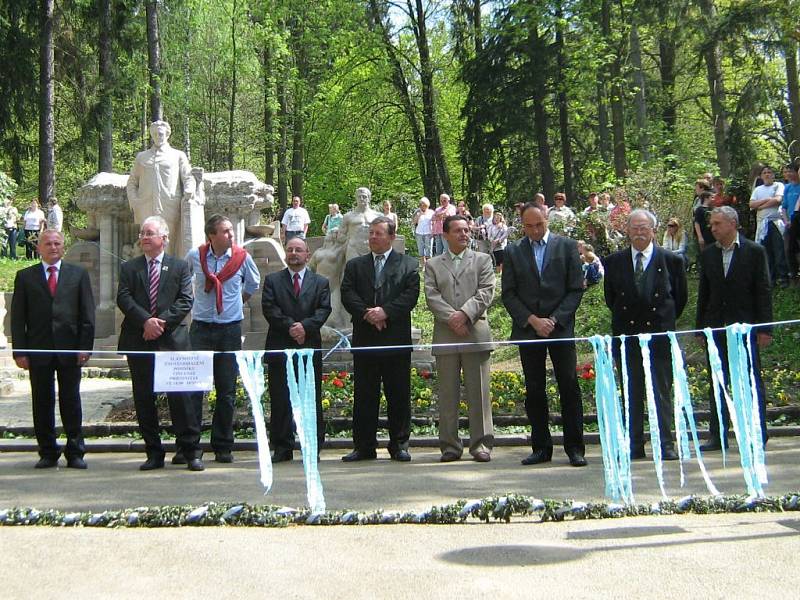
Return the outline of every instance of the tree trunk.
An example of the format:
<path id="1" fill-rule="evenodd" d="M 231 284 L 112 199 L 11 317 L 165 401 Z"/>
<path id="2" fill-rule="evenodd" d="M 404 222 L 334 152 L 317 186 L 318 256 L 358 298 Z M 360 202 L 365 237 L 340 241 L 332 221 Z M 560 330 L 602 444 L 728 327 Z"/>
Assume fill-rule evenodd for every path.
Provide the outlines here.
<path id="1" fill-rule="evenodd" d="M 264 165 L 265 175 L 265 183 L 274 186 L 274 169 L 275 147 L 273 132 L 274 128 L 274 117 L 272 107 L 270 89 L 271 91 L 271 81 L 270 74 L 273 67 L 272 60 L 272 55 L 269 46 L 265 46 L 263 50 L 263 69 L 264 109 L 264 145 L 265 161 Z"/>
<path id="2" fill-rule="evenodd" d="M 302 196 L 303 191 L 304 173 L 304 137 L 303 100 L 300 92 L 297 90 L 293 106 L 293 129 L 292 148 L 291 171 L 291 184 L 292 196 L 297 195 Z M 297 87 L 301 84 L 298 82 Z"/>
<path id="3" fill-rule="evenodd" d="M 647 118 L 647 103 L 645 87 L 645 80 L 642 67 L 641 45 L 637 23 L 634 21 L 631 25 L 630 38 L 630 60 L 633 68 L 632 77 L 636 92 L 634 99 L 635 113 L 641 159 L 644 163 L 650 159 L 650 142 L 647 130 L 648 123 Z"/>
<path id="4" fill-rule="evenodd" d="M 277 93 L 279 104 L 279 112 L 278 116 L 280 132 L 280 139 L 278 147 L 278 166 L 277 170 L 278 182 L 277 196 L 280 209 L 282 210 L 286 208 L 288 204 L 288 106 L 286 87 L 284 80 L 285 73 L 280 73 L 277 79 Z"/>
<path id="5" fill-rule="evenodd" d="M 573 165 L 569 124 L 568 100 L 566 90 L 566 83 L 564 79 L 566 67 L 566 59 L 564 51 L 564 36 L 562 22 L 563 13 L 560 3 L 556 10 L 557 25 L 556 32 L 556 79 L 558 88 L 557 97 L 557 102 L 559 110 L 559 125 L 561 141 L 561 148 L 564 183 L 564 192 L 571 203 L 575 201 L 573 175 Z"/>
<path id="6" fill-rule="evenodd" d="M 233 170 L 234 165 L 235 114 L 237 90 L 237 50 L 236 39 L 237 41 L 236 25 L 237 0 L 233 0 L 231 16 L 232 65 L 232 79 L 229 112 L 228 143 L 227 161 L 229 170 Z"/>
<path id="7" fill-rule="evenodd" d="M 99 19 L 98 23 L 99 43 L 99 74 L 100 80 L 99 111 L 98 171 L 103 172 L 113 172 L 113 106 L 111 93 L 113 85 L 113 73 L 112 69 L 113 61 L 111 47 L 111 0 L 99 0 Z"/>
<path id="8" fill-rule="evenodd" d="M 672 157 L 676 132 L 677 110 L 674 91 L 675 81 L 675 67 L 676 47 L 674 39 L 674 30 L 663 27 L 659 34 L 658 42 L 659 50 L 659 68 L 662 99 L 661 97 L 662 108 L 661 115 L 666 134 L 665 147 L 664 152 Z M 667 17 L 664 10 L 659 10 L 662 25 Z M 674 164 L 674 159 L 668 159 L 668 163 Z M 663 6 L 663 2 L 658 6 Z"/>
<path id="9" fill-rule="evenodd" d="M 157 0 L 148 0 L 146 4 L 147 35 L 148 47 L 148 65 L 150 92 L 150 115 L 151 121 L 162 120 L 163 114 L 161 99 L 160 75 L 161 71 L 160 52 L 160 44 L 158 18 Z"/>
<path id="10" fill-rule="evenodd" d="M 783 46 L 786 66 L 789 108 L 791 121 L 790 138 L 788 141 L 789 156 L 792 160 L 800 154 L 800 89 L 798 80 L 797 43 L 793 40 L 787 40 Z"/>
<path id="11" fill-rule="evenodd" d="M 44 203 L 55 194 L 54 111 L 54 46 L 53 42 L 54 20 L 54 0 L 40 0 L 40 65 L 39 82 L 40 86 L 39 101 L 39 167 L 38 190 L 40 203 Z"/>
<path id="12" fill-rule="evenodd" d="M 611 96 L 610 100 L 613 143 L 613 151 L 615 176 L 620 179 L 625 177 L 627 170 L 626 150 L 624 132 L 624 112 L 621 65 L 621 49 L 614 46 L 611 34 L 611 11 L 610 0 L 602 0 L 601 7 L 601 27 L 603 36 L 609 46 L 613 51 L 613 57 L 609 66 L 609 73 L 611 81 Z"/>
<path id="13" fill-rule="evenodd" d="M 609 124 L 608 107 L 606 91 L 606 76 L 602 69 L 599 74 L 596 89 L 596 96 L 598 116 L 598 144 L 601 157 L 604 162 L 609 162 L 611 155 L 611 138 L 609 128 Z"/>
<path id="14" fill-rule="evenodd" d="M 537 142 L 538 158 L 541 176 L 542 190 L 547 200 L 552 200 L 556 190 L 548 137 L 548 119 L 544 100 L 548 93 L 547 74 L 544 58 L 546 50 L 546 42 L 540 37 L 536 31 L 531 34 L 534 46 L 532 54 L 532 69 L 533 89 L 538 90 L 533 96 L 534 120 L 534 134 Z"/>

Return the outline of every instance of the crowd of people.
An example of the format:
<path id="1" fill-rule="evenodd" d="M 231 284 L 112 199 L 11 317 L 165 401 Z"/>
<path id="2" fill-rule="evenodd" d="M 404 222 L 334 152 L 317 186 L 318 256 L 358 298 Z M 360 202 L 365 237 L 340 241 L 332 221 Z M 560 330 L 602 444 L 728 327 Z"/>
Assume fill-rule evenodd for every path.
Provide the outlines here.
<path id="1" fill-rule="evenodd" d="M 420 245 L 432 242 L 430 258 L 423 253 L 425 300 L 434 317 L 433 343 L 438 375 L 439 437 L 442 463 L 459 460 L 465 451 L 458 433 L 458 409 L 463 375 L 470 423 L 469 453 L 476 462 L 490 462 L 494 439 L 489 383 L 493 336 L 486 316 L 496 290 L 496 269 L 502 267 L 502 301 L 512 320 L 511 340 L 518 343 L 526 389 L 525 408 L 531 427 L 532 452 L 521 461 L 526 466 L 551 461 L 554 447 L 549 428 L 546 358 L 549 354 L 556 378 L 564 430 L 564 449 L 571 466 L 584 466 L 583 405 L 576 372 L 575 319 L 586 285 L 602 279 L 614 336 L 670 332 L 687 304 L 686 267 L 677 252 L 656 243 L 657 218 L 645 208 L 628 211 L 622 228 L 628 245 L 599 259 L 590 244 L 578 242 L 550 228 L 567 214 L 562 205 L 548 211 L 540 200 L 520 206 L 516 217 L 521 236 L 510 241 L 506 223 L 488 203 L 477 220 L 443 194 L 435 211 L 423 197 L 416 222 Z M 230 219 L 214 214 L 204 226 L 207 242 L 181 258 L 167 254 L 170 230 L 160 215 L 145 219 L 138 234 L 142 255 L 125 262 L 120 269 L 117 304 L 124 316 L 117 349 L 128 358 L 137 416 L 147 455 L 141 471 L 160 469 L 165 463 L 153 382 L 154 351 L 215 350 L 213 373 L 217 397 L 210 441 L 217 463 L 233 462 L 233 418 L 237 364 L 230 352 L 241 349 L 243 305 L 262 285 L 262 309 L 269 326 L 265 349 L 321 348 L 321 329 L 332 312 L 330 281 L 308 268 L 307 219 L 297 197 L 286 220 L 286 268 L 262 278 L 248 253 L 236 244 Z M 353 450 L 341 458 L 347 462 L 376 459 L 380 395 L 387 399 L 390 458 L 404 463 L 410 460 L 411 313 L 420 297 L 419 261 L 393 249 L 398 219 L 387 202 L 382 213 L 368 223 L 368 253 L 347 259 L 341 283 L 341 302 L 351 318 L 354 374 Z M 86 468 L 81 422 L 80 369 L 92 352 L 95 308 L 88 274 L 83 268 L 63 262 L 64 237 L 56 228 L 46 228 L 38 235 L 37 248 L 42 262 L 17 273 L 11 309 L 14 358 L 19 367 L 29 370 L 40 468 L 55 467 L 63 450 L 70 468 Z M 766 248 L 738 233 L 738 213 L 726 205 L 711 208 L 708 226 L 714 241 L 702 250 L 696 328 L 721 327 L 737 322 L 753 323 L 754 349 L 770 342 L 771 286 Z M 271 410 L 269 434 L 275 463 L 292 460 L 295 441 L 284 354 L 275 352 L 266 360 Z M 177 451 L 170 461 L 197 472 L 205 469 L 200 445 L 202 393 L 167 393 Z M 672 374 L 668 338 L 656 335 L 651 345 L 651 365 L 663 459 L 677 459 L 670 429 Z M 645 363 L 638 344 L 629 338 L 626 346 L 631 420 L 631 457 L 644 458 Z M 712 435 L 702 449 L 721 449 L 728 426 L 727 407 L 720 406 L 721 423 L 711 394 Z M 322 446 L 325 431 L 321 399 L 321 352 L 314 353 L 318 442 Z M 58 399 L 67 442 L 63 449 L 57 445 L 54 423 L 54 377 L 58 378 Z M 753 354 L 764 443 L 766 439 L 764 391 L 757 348 Z M 332 204 L 325 228 L 343 227 L 337 206 Z M 613 212 L 608 198 L 599 195 L 588 208 Z M 613 346 L 618 369 L 622 369 L 619 337 Z M 722 355 L 727 352 L 724 334 L 715 336 Z"/>
<path id="2" fill-rule="evenodd" d="M 2 245 L 2 256 L 13 260 L 17 260 L 17 245 L 23 246 L 25 250 L 25 258 L 30 259 L 38 259 L 38 236 L 46 229 L 62 231 L 63 223 L 63 212 L 55 196 L 49 198 L 47 206 L 47 214 L 40 208 L 37 199 L 32 201 L 21 217 L 19 211 L 9 198 L 0 208 L 0 220 L 2 220 L 5 239 Z"/>

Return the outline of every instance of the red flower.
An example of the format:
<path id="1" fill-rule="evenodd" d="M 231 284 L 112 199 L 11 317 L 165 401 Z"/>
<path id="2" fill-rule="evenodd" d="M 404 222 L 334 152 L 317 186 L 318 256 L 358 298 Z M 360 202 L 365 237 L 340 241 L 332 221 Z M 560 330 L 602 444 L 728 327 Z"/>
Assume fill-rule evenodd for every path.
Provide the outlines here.
<path id="1" fill-rule="evenodd" d="M 419 374 L 422 378 L 426 379 L 430 379 L 432 374 L 429 370 L 425 369 L 420 369 Z"/>
<path id="2" fill-rule="evenodd" d="M 339 373 L 339 377 L 342 378 L 347 378 L 348 376 L 348 372 L 344 371 L 340 371 Z"/>
<path id="3" fill-rule="evenodd" d="M 335 378 L 332 382 L 333 385 L 339 388 L 343 388 L 345 385 L 343 381 L 341 379 Z"/>
<path id="4" fill-rule="evenodd" d="M 327 382 L 329 378 L 330 377 L 326 374 L 322 376 L 322 380 L 323 382 Z"/>

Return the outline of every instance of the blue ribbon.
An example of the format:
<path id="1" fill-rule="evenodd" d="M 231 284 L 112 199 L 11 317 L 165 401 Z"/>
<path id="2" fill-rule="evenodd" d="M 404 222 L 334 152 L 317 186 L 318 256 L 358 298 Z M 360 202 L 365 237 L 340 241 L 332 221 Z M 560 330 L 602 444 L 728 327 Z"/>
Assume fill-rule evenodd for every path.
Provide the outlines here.
<path id="1" fill-rule="evenodd" d="M 595 352 L 595 393 L 597 406 L 598 424 L 601 442 L 601 449 L 604 467 L 606 495 L 616 501 L 621 501 L 630 504 L 634 503 L 630 462 L 629 430 L 627 421 L 623 419 L 621 403 L 614 372 L 610 337 L 596 335 L 589 338 Z"/>
<path id="2" fill-rule="evenodd" d="M 313 364 L 313 349 L 300 349 L 298 350 L 285 350 L 286 358 L 287 385 L 297 432 L 300 442 L 307 488 L 307 495 L 309 506 L 314 513 L 323 513 L 326 509 L 321 480 L 318 468 L 318 453 L 316 399 L 316 383 Z M 295 377 L 294 356 L 298 356 L 297 375 Z"/>
<path id="3" fill-rule="evenodd" d="M 674 416 L 676 436 L 679 442 L 678 446 L 680 461 L 681 488 L 685 483 L 683 464 L 684 460 L 691 458 L 688 436 L 690 432 L 700 470 L 710 494 L 719 496 L 719 492 L 711 480 L 705 467 L 700 450 L 700 444 L 691 399 L 687 377 L 681 350 L 674 332 L 668 332 L 671 347 L 674 388 Z M 689 432 L 685 429 L 688 422 Z"/>
<path id="4" fill-rule="evenodd" d="M 251 401 L 251 410 L 254 421 L 257 443 L 257 449 L 260 471 L 260 479 L 265 490 L 265 494 L 269 492 L 273 483 L 273 472 L 265 421 L 261 400 L 265 390 L 264 371 L 262 363 L 263 351 L 239 351 L 235 353 L 241 379 Z"/>
<path id="5" fill-rule="evenodd" d="M 658 414 L 653 386 L 653 381 L 651 367 L 651 358 L 649 345 L 652 335 L 646 333 L 638 335 L 642 359 L 642 366 L 644 374 L 646 400 L 647 400 L 650 437 L 653 455 L 653 460 L 658 481 L 662 496 L 666 499 L 667 497 L 664 486 L 662 452 L 660 438 L 660 429 L 657 416 Z"/>
<path id="6" fill-rule="evenodd" d="M 733 413 L 732 406 L 732 402 L 725 388 L 725 382 L 721 359 L 711 328 L 705 328 L 703 331 L 706 338 L 706 342 L 708 354 L 709 369 L 711 376 L 716 409 L 719 426 L 719 433 L 723 464 L 725 468 L 727 461 L 727 450 L 726 452 L 727 441 L 725 437 L 725 430 L 722 409 L 722 402 L 727 402 L 729 414 Z"/>

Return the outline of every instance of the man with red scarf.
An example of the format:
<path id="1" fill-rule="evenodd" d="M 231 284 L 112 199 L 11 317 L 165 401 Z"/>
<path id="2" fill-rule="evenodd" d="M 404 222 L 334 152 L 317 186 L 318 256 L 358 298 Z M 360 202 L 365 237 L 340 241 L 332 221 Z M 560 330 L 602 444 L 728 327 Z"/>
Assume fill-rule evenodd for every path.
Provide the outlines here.
<path id="1" fill-rule="evenodd" d="M 216 393 L 216 404 L 213 415 L 211 441 L 217 463 L 232 463 L 234 405 L 236 392 L 237 361 L 232 351 L 241 350 L 241 322 L 243 318 L 243 305 L 259 287 L 260 274 L 252 258 L 245 250 L 234 243 L 234 230 L 231 221 L 226 217 L 216 214 L 208 218 L 204 229 L 208 242 L 187 252 L 186 260 L 194 279 L 195 301 L 192 310 L 190 337 L 193 350 L 204 351 L 229 352 L 225 354 L 217 353 L 214 357 L 214 382 Z M 193 396 L 193 402 L 197 408 L 202 405 L 202 392 L 195 392 Z M 183 457 L 178 454 L 172 461 L 179 464 Z"/>

